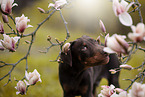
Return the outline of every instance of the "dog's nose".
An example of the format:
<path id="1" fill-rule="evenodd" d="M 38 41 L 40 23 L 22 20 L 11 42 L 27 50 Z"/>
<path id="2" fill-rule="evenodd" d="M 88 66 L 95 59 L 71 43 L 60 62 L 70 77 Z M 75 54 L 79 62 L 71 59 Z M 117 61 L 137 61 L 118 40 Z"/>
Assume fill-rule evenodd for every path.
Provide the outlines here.
<path id="1" fill-rule="evenodd" d="M 106 56 L 110 55 L 108 53 L 103 51 L 103 54 Z"/>

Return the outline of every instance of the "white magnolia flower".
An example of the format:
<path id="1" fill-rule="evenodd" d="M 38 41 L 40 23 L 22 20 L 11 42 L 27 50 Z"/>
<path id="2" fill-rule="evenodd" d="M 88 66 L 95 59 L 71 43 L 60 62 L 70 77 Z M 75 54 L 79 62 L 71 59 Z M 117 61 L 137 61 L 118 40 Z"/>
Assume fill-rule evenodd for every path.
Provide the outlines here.
<path id="1" fill-rule="evenodd" d="M 26 94 L 26 86 L 24 82 L 23 81 L 19 81 L 17 84 L 17 86 L 15 88 L 19 91 L 15 93 L 18 95 L 19 94 L 23 95 Z"/>
<path id="2" fill-rule="evenodd" d="M 109 36 L 107 37 L 106 37 L 105 41 L 105 45 L 108 46 L 104 48 L 104 51 L 108 53 L 119 53 L 128 54 L 129 44 L 124 40 L 126 37 L 122 35 L 119 35 L 115 34 L 110 37 Z"/>
<path id="3" fill-rule="evenodd" d="M 140 42 L 145 39 L 145 25 L 142 23 L 138 23 L 137 26 L 132 25 L 131 28 L 133 32 L 134 33 L 129 33 L 128 36 L 132 41 L 136 42 Z"/>
<path id="4" fill-rule="evenodd" d="M 128 97 L 145 97 L 145 84 L 141 84 L 141 83 L 134 82 L 132 86 L 132 89 L 130 90 L 129 91 Z"/>
<path id="5" fill-rule="evenodd" d="M 12 10 L 12 7 L 17 6 L 18 6 L 15 2 L 14 4 L 14 0 L 2 0 L 1 3 L 1 8 L 2 12 L 6 14 L 10 14 Z"/>
<path id="6" fill-rule="evenodd" d="M 40 75 L 36 69 L 31 73 L 32 72 L 27 73 L 27 71 L 25 71 L 25 75 L 27 80 L 28 80 L 28 83 L 25 79 L 26 84 L 28 85 L 32 85 L 37 84 L 35 83 L 39 81 L 42 82 L 41 77 L 40 79 Z"/>
<path id="7" fill-rule="evenodd" d="M 34 27 L 31 25 L 27 25 L 27 22 L 30 22 L 30 18 L 29 20 L 27 16 L 26 18 L 23 13 L 21 17 L 17 17 L 15 18 L 16 26 L 16 30 L 17 28 L 18 32 L 23 33 L 25 29 L 29 27 Z"/>
<path id="8" fill-rule="evenodd" d="M 57 0 L 59 1 L 55 1 L 55 4 L 51 3 L 49 4 L 48 9 L 49 7 L 53 7 L 57 10 L 60 10 L 66 3 L 67 5 L 67 1 L 65 0 Z"/>
<path id="9" fill-rule="evenodd" d="M 9 37 L 8 35 L 4 34 L 3 33 L 4 40 L 1 40 L 1 44 L 0 45 L 2 44 L 2 46 L 10 51 L 13 51 L 11 52 L 17 51 L 15 49 L 15 45 L 19 38 L 20 40 L 20 37 L 15 36 L 17 37 Z"/>
<path id="10" fill-rule="evenodd" d="M 111 97 L 111 95 L 112 95 L 116 92 L 114 90 L 115 86 L 113 85 L 109 85 L 111 86 L 102 86 L 100 87 L 104 89 L 100 91 L 102 92 L 97 96 L 100 97 Z"/>
<path id="11" fill-rule="evenodd" d="M 135 3 L 133 2 L 129 4 L 124 0 L 120 0 L 122 1 L 120 3 L 119 0 L 113 0 L 113 9 L 116 16 L 118 16 L 121 23 L 126 26 L 131 26 L 133 23 L 132 19 L 129 13 L 127 12 L 132 5 L 133 4 Z"/>

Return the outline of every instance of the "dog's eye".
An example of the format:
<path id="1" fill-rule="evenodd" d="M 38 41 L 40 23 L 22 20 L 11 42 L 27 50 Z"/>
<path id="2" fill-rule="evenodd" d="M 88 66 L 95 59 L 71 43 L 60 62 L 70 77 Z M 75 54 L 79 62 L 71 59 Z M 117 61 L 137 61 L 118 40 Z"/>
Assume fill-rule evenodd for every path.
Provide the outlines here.
<path id="1" fill-rule="evenodd" d="M 86 51 L 87 49 L 87 45 L 84 45 L 82 49 L 80 50 L 82 51 Z"/>

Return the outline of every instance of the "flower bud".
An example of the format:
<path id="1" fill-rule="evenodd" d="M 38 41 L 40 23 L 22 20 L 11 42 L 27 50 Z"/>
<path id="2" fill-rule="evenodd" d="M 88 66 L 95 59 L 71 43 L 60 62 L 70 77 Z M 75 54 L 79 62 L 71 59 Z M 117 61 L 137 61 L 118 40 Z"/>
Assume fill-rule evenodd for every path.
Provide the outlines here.
<path id="1" fill-rule="evenodd" d="M 100 23 L 100 27 L 103 33 L 104 31 L 106 34 L 106 29 L 103 22 L 100 20 L 99 25 Z"/>
<path id="2" fill-rule="evenodd" d="M 67 53 L 69 51 L 70 43 L 67 43 L 63 45 L 62 50 L 63 53 Z"/>
<path id="3" fill-rule="evenodd" d="M 45 13 L 45 10 L 39 7 L 36 8 L 42 13 Z"/>
<path id="4" fill-rule="evenodd" d="M 4 34 L 3 24 L 0 22 L 0 34 Z"/>
<path id="5" fill-rule="evenodd" d="M 99 44 L 101 44 L 100 36 L 98 36 L 96 40 L 98 43 Z"/>
<path id="6" fill-rule="evenodd" d="M 125 64 L 121 65 L 120 64 L 120 68 L 126 69 L 130 70 L 134 68 L 133 67 L 129 65 Z"/>
<path id="7" fill-rule="evenodd" d="M 108 71 L 112 73 L 110 74 L 115 74 L 117 71 L 113 69 L 112 69 Z"/>
<path id="8" fill-rule="evenodd" d="M 7 15 L 2 14 L 2 18 L 4 23 L 8 23 L 9 21 Z"/>
<path id="9" fill-rule="evenodd" d="M 48 35 L 47 37 L 47 41 L 50 41 L 51 40 L 51 36 Z"/>
<path id="10" fill-rule="evenodd" d="M 19 91 L 15 93 L 18 95 L 19 94 L 23 95 L 26 94 L 26 86 L 24 82 L 23 81 L 19 81 L 17 84 L 17 86 L 15 88 Z"/>

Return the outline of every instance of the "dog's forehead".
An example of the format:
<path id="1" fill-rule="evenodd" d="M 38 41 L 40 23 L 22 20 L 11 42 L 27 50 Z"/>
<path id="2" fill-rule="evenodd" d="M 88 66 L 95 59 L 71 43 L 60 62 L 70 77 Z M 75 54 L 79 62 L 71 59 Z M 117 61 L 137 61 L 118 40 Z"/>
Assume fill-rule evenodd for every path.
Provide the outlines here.
<path id="1" fill-rule="evenodd" d="M 95 43 L 96 42 L 95 39 L 92 38 L 87 36 L 83 36 L 83 37 L 77 39 L 76 42 L 77 43 L 80 45 L 81 44 L 87 43 L 85 44 L 90 43 Z"/>

